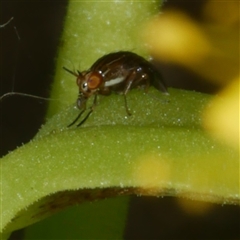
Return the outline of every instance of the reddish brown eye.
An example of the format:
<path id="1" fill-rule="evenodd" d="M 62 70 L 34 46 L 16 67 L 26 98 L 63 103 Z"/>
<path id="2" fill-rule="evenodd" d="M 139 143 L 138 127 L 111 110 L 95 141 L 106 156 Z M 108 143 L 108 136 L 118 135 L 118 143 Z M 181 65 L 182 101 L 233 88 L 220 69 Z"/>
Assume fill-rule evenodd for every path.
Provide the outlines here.
<path id="1" fill-rule="evenodd" d="M 101 74 L 100 74 L 96 72 L 92 73 L 89 77 L 88 82 L 87 80 L 88 84 L 88 88 L 92 90 L 98 88 L 101 84 L 103 82 L 103 78 L 102 78 Z"/>

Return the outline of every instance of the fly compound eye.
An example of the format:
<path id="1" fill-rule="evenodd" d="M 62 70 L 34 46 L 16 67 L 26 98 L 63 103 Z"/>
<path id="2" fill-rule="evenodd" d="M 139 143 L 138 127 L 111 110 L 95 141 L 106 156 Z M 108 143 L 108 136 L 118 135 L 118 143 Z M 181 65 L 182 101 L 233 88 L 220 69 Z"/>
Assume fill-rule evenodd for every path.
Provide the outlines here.
<path id="1" fill-rule="evenodd" d="M 87 83 L 88 81 L 88 87 L 91 91 L 92 90 L 99 88 L 102 82 L 103 82 L 103 78 L 101 74 L 97 72 L 92 73 L 89 77 Z"/>

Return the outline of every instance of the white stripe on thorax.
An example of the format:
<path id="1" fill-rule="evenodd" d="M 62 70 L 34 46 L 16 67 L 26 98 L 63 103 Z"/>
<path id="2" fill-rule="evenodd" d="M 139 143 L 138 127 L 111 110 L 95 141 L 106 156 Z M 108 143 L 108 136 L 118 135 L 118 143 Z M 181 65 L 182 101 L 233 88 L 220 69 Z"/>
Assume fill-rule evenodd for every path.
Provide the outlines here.
<path id="1" fill-rule="evenodd" d="M 109 81 L 105 82 L 104 86 L 107 87 L 109 87 L 117 84 L 123 81 L 124 81 L 125 77 L 117 77 L 119 78 L 115 78 Z"/>

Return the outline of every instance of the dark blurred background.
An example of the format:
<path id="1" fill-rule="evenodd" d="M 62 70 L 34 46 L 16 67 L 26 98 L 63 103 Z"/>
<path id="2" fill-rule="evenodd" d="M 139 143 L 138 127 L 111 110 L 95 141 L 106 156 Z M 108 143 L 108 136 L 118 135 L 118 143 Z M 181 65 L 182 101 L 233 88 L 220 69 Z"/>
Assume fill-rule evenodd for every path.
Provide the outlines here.
<path id="1" fill-rule="evenodd" d="M 54 65 L 67 4 L 66 0 L 50 1 L 27 1 L 17 0 L 13 1 L 1 0 L 1 7 L 0 24 L 7 22 L 10 18 L 14 17 L 10 24 L 0 30 L 0 96 L 5 93 L 14 91 L 31 94 L 48 98 L 54 73 Z M 240 225 L 240 208 L 236 206 L 223 206 L 214 204 L 203 214 L 189 214 L 183 211 L 177 199 L 168 197 L 161 199 L 153 197 L 132 197 L 131 206 L 125 235 L 125 239 L 240 239 L 239 229 Z M 0 151 L 1 157 L 31 139 L 36 133 L 43 122 L 47 102 L 25 97 L 11 96 L 0 102 Z M 201 77 L 177 65 L 165 65 L 160 63 L 159 67 L 168 86 L 199 91 L 209 93 L 215 93 L 219 88 L 218 86 L 208 83 Z M 206 1 L 202 0 L 194 1 L 169 1 L 165 2 L 162 11 L 173 8 L 184 12 L 197 21 L 202 21 L 201 10 Z M 24 233 L 21 229 L 12 235 L 12 239 L 21 239 Z"/>
<path id="2" fill-rule="evenodd" d="M 15 1 L 1 1 L 1 12 L 0 25 L 6 22 L 12 17 L 14 17 L 13 21 L 5 27 L 0 29 L 1 48 L 0 77 L 1 86 L 0 91 L 0 96 L 5 93 L 14 91 L 31 94 L 43 97 L 48 97 L 51 83 L 54 72 L 54 65 L 59 39 L 62 29 L 62 24 L 66 9 L 67 1 L 27 1 L 17 0 Z M 40 101 L 32 98 L 16 96 L 12 96 L 4 99 L 0 104 L 1 116 L 1 145 L 0 152 L 1 156 L 6 154 L 7 152 L 28 141 L 34 136 L 44 120 L 44 116 L 46 109 L 47 101 Z"/>

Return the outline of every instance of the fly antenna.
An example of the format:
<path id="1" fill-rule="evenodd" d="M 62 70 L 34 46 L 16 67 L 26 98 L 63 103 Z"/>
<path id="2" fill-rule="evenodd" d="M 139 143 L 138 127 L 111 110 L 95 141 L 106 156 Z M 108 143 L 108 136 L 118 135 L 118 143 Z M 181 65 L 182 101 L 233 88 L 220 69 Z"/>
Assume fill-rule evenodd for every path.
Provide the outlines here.
<path id="1" fill-rule="evenodd" d="M 65 67 L 63 67 L 64 70 L 73 75 L 77 77 L 80 76 L 78 74 L 70 70 Z"/>

